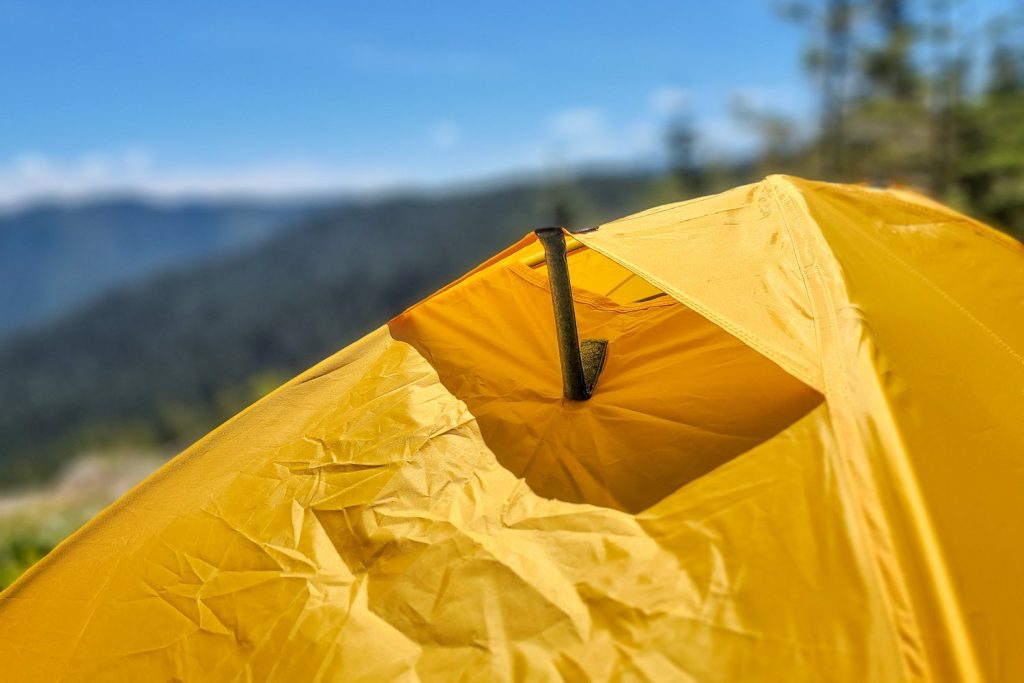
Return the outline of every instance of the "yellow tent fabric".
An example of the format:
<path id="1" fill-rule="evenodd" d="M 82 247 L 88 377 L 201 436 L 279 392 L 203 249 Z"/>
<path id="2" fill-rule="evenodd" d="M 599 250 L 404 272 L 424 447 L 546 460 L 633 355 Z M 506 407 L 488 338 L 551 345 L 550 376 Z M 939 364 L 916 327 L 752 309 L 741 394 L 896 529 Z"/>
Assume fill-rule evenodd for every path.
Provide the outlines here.
<path id="1" fill-rule="evenodd" d="M 562 399 L 551 305 L 537 241 L 531 236 L 279 389 L 205 437 L 96 518 L 0 595 L 0 660 L 5 680 L 359 680 L 1024 681 L 1024 387 L 1024 246 L 909 191 L 826 184 L 776 176 L 716 196 L 660 207 L 581 233 L 569 260 L 581 336 L 608 338 L 608 359 L 592 399 L 576 403 Z"/>

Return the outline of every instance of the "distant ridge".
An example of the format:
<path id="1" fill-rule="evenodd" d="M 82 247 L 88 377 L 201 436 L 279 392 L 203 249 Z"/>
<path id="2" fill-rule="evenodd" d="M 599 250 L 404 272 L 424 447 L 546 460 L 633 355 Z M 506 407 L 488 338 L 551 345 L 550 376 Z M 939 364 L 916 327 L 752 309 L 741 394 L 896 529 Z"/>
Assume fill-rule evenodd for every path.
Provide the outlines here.
<path id="1" fill-rule="evenodd" d="M 135 198 L 107 198 L 102 200 L 41 203 L 0 212 L 0 309 L 0 334 L 34 325 L 68 311 L 108 289 L 175 266 L 258 242 L 312 211 L 312 202 L 292 201 L 263 202 L 219 201 L 168 202 Z"/>

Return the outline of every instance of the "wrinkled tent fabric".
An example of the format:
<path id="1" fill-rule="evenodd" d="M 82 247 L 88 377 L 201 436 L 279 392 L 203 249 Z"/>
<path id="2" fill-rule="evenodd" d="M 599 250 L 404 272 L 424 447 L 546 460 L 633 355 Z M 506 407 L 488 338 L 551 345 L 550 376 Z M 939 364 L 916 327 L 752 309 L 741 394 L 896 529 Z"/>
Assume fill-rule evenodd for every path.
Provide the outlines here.
<path id="1" fill-rule="evenodd" d="M 575 236 L 583 246 L 569 257 L 581 334 L 609 339 L 608 360 L 590 402 L 562 400 L 550 300 L 532 236 L 272 393 L 187 450 L 76 533 L 0 596 L 0 654 L 5 680 L 563 680 L 1024 680 L 1024 362 L 1024 247 L 1007 237 L 909 191 L 825 184 L 777 176 L 723 194 L 653 209 Z"/>

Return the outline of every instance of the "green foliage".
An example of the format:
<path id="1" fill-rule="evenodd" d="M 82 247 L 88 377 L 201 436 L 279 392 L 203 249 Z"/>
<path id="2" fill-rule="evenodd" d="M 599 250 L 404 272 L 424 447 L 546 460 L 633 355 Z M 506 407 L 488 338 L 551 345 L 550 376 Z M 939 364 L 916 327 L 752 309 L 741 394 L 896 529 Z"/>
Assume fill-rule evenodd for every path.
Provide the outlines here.
<path id="1" fill-rule="evenodd" d="M 78 457 L 61 469 L 61 474 L 48 485 L 0 495 L 0 589 L 9 584 L 26 569 L 44 556 L 62 540 L 165 461 L 165 456 L 158 451 L 115 451 Z"/>
<path id="2" fill-rule="evenodd" d="M 960 129 L 962 154 L 956 165 L 957 179 L 965 202 L 974 211 L 1016 231 L 1020 236 L 1024 227 L 1024 89 L 1016 92 L 990 95 L 970 107 Z"/>
<path id="3" fill-rule="evenodd" d="M 806 2 L 783 4 L 779 14 L 806 27 L 810 36 L 806 63 L 820 89 L 821 124 L 813 137 L 785 157 L 777 153 L 787 136 L 785 124 L 766 112 L 743 112 L 746 121 L 761 134 L 765 149 L 761 165 L 777 168 L 785 164 L 816 168 L 812 174 L 832 180 L 898 182 L 930 190 L 935 197 L 1021 237 L 1024 231 L 1024 51 L 1011 34 L 1021 32 L 1020 16 L 995 16 L 988 38 L 980 47 L 987 53 L 987 64 L 972 65 L 969 56 L 978 53 L 977 36 L 965 33 L 955 22 L 954 0 L 936 0 L 926 4 L 895 0 L 829 0 L 820 7 Z"/>
<path id="4" fill-rule="evenodd" d="M 5 536 L 0 536 L 0 589 L 6 587 L 28 568 L 48 553 L 60 539 L 52 536 L 39 533 L 36 529 L 16 531 Z M 68 533 L 73 530 L 69 528 Z"/>
<path id="5" fill-rule="evenodd" d="M 0 589 L 7 586 L 22 573 L 52 550 L 57 544 L 97 512 L 101 506 L 93 505 L 74 504 L 63 508 L 46 507 L 32 512 L 21 512 L 0 518 Z"/>

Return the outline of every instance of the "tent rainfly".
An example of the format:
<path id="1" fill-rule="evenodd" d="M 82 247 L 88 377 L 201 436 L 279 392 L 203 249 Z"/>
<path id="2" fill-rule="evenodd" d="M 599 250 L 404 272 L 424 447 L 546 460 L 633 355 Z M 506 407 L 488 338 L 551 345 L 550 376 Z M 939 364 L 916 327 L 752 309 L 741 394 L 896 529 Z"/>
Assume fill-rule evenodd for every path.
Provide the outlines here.
<path id="1" fill-rule="evenodd" d="M 828 184 L 774 176 L 718 195 L 660 207 L 570 237 L 549 230 L 531 235 L 251 406 L 183 453 L 79 530 L 0 596 L 0 667 L 4 681 L 302 680 L 1023 681 L 1024 670 L 1024 246 L 911 191 Z"/>

